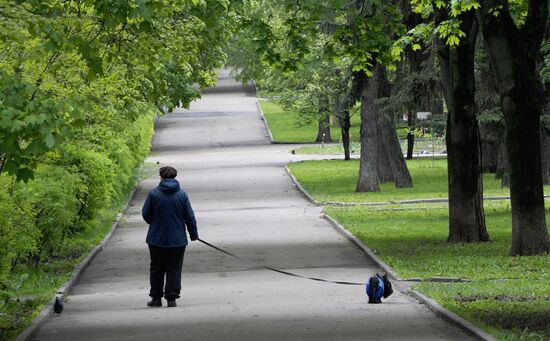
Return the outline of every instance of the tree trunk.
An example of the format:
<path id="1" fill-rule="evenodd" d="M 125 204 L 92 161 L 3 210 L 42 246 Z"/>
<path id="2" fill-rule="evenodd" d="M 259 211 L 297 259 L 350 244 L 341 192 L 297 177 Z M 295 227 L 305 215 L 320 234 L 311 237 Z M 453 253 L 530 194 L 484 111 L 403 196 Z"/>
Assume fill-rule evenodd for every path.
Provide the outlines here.
<path id="1" fill-rule="evenodd" d="M 499 148 L 498 144 L 493 141 L 482 141 L 482 172 L 491 173 L 495 173 L 498 165 Z"/>
<path id="2" fill-rule="evenodd" d="M 381 132 L 383 144 L 384 144 L 387 158 L 389 160 L 392 177 L 396 187 L 399 188 L 407 188 L 413 186 L 412 179 L 402 152 L 401 148 L 394 124 L 388 118 L 383 118 L 381 124 Z"/>
<path id="3" fill-rule="evenodd" d="M 344 115 L 343 119 L 340 120 L 342 121 L 340 124 L 342 137 L 342 141 L 344 150 L 345 160 L 350 160 L 350 133 L 351 121 L 350 117 L 349 110 L 345 110 L 343 113 Z"/>
<path id="4" fill-rule="evenodd" d="M 506 147 L 505 143 L 502 143 L 500 147 L 499 154 L 499 159 L 495 177 L 498 179 L 501 179 L 501 188 L 509 188 L 510 186 L 509 170 L 509 166 L 507 154 Z"/>
<path id="5" fill-rule="evenodd" d="M 501 135 L 498 130 L 499 130 L 499 125 L 493 122 L 488 122 L 480 124 L 481 145 L 482 151 L 482 172 L 496 173 L 498 167 L 500 150 L 501 141 L 498 137 Z"/>
<path id="6" fill-rule="evenodd" d="M 550 185 L 550 132 L 547 128 L 543 127 L 541 130 L 541 149 L 542 153 L 541 158 L 542 156 L 541 163 L 542 163 L 543 183 L 545 185 Z"/>
<path id="7" fill-rule="evenodd" d="M 407 135 L 407 150 L 406 159 L 409 160 L 413 159 L 413 155 L 415 138 L 413 133 L 411 130 L 414 125 L 414 115 L 412 112 L 408 112 L 407 117 L 407 125 L 409 128 Z"/>
<path id="8" fill-rule="evenodd" d="M 393 121 L 389 115 L 385 115 L 381 113 L 378 121 L 380 137 L 379 141 L 385 151 L 384 156 L 389 163 L 390 167 L 388 174 L 391 174 L 391 181 L 394 181 L 396 187 L 401 188 L 412 187 L 412 179 L 406 164 Z M 390 83 L 384 68 L 379 74 L 379 89 L 378 98 L 386 98 L 391 95 Z"/>
<path id="9" fill-rule="evenodd" d="M 444 108 L 443 101 L 441 98 L 437 98 L 432 102 L 431 109 L 432 115 L 440 115 L 440 116 L 444 114 Z"/>
<path id="10" fill-rule="evenodd" d="M 378 147 L 377 164 L 379 181 L 382 183 L 388 183 L 394 181 L 394 176 L 392 166 L 390 161 L 390 157 L 385 138 L 387 134 L 383 134 L 384 125 L 379 121 L 378 128 L 378 135 L 377 137 L 379 142 Z"/>
<path id="11" fill-rule="evenodd" d="M 359 84 L 361 91 L 360 99 L 361 103 L 361 148 L 359 174 L 356 189 L 357 192 L 379 192 L 379 182 L 377 162 L 378 160 L 378 135 L 377 131 L 378 109 L 375 101 L 378 97 L 378 82 L 381 66 L 376 64 L 373 69 L 371 78 L 369 79 L 363 70 L 354 74 L 359 78 Z"/>
<path id="12" fill-rule="evenodd" d="M 332 123 L 331 124 L 332 128 L 341 128 L 341 121 L 335 114 L 332 119 Z"/>
<path id="13" fill-rule="evenodd" d="M 474 55 L 478 26 L 473 12 L 461 14 L 461 29 L 468 35 L 460 45 L 452 49 L 440 40 L 438 53 L 441 67 L 441 82 L 448 110 L 446 142 L 447 150 L 449 210 L 449 231 L 448 242 L 470 242 L 489 241 L 489 236 L 485 224 L 483 204 L 483 191 L 481 165 L 480 135 L 476 116 L 475 101 Z"/>
<path id="14" fill-rule="evenodd" d="M 332 142 L 331 136 L 330 133 L 330 118 L 328 114 L 326 114 L 319 120 L 318 125 L 318 133 L 315 142 L 320 143 L 328 143 Z"/>
<path id="15" fill-rule="evenodd" d="M 545 218 L 542 175 L 540 140 L 540 121 L 536 106 L 533 102 L 521 98 L 531 97 L 531 100 L 537 101 L 528 93 L 536 90 L 532 87 L 528 89 L 515 89 L 516 94 L 502 96 L 503 110 L 506 120 L 506 144 L 509 163 L 513 229 L 512 250 L 512 255 L 529 255 L 538 254 L 550 251 L 550 243 L 548 236 Z M 521 115 L 516 115 L 517 105 L 524 109 Z M 513 99 L 518 102 L 514 103 Z"/>
<path id="16" fill-rule="evenodd" d="M 501 101 L 501 108 L 505 118 L 505 136 L 510 175 L 510 188 L 512 211 L 512 255 L 532 255 L 550 252 L 550 245 L 545 218 L 541 161 L 540 119 L 542 112 L 539 89 L 541 89 L 535 67 L 544 34 L 548 10 L 548 0 L 530 1 L 527 16 L 521 30 L 517 28 L 510 14 L 507 2 L 501 7 L 496 16 L 491 9 L 504 3 L 494 0 L 481 1 L 481 8 L 477 11 L 489 57 L 497 78 Z"/>

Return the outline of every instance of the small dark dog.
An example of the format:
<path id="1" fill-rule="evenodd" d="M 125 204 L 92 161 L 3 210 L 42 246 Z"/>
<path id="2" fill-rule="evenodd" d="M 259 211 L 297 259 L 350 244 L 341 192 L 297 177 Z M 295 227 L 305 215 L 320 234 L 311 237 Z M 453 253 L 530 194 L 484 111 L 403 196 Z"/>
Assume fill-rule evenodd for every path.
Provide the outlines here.
<path id="1" fill-rule="evenodd" d="M 383 283 L 378 276 L 371 276 L 368 281 L 367 286 L 366 292 L 369 298 L 368 304 L 369 303 L 374 304 L 381 303 L 381 299 L 383 295 L 384 287 L 383 288 Z"/>
<path id="2" fill-rule="evenodd" d="M 381 277 L 378 273 L 370 277 L 366 285 L 366 292 L 369 298 L 368 303 L 376 304 L 381 303 L 381 297 L 386 298 L 391 295 L 393 291 L 391 283 L 387 277 L 387 274 Z"/>

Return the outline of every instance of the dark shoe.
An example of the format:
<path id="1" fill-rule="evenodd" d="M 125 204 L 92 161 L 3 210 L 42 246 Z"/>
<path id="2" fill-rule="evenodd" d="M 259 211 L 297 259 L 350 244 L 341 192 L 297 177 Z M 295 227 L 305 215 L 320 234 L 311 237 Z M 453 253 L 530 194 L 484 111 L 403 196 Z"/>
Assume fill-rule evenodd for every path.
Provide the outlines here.
<path id="1" fill-rule="evenodd" d="M 160 307 L 162 306 L 162 302 L 161 299 L 157 299 L 153 298 L 151 301 L 147 302 L 147 306 L 152 307 Z"/>
<path id="2" fill-rule="evenodd" d="M 177 305 L 175 300 L 168 300 L 167 302 L 167 306 L 170 307 L 176 307 Z"/>

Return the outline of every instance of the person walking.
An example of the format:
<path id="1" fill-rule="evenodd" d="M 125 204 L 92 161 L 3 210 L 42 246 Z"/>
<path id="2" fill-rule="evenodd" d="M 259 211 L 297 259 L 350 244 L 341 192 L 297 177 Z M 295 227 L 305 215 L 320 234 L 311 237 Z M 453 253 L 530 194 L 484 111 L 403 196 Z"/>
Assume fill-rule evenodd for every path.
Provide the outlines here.
<path id="1" fill-rule="evenodd" d="M 194 213 L 187 193 L 181 189 L 179 182 L 175 179 L 177 175 L 177 170 L 169 166 L 161 167 L 159 173 L 161 180 L 158 186 L 150 191 L 142 209 L 142 217 L 149 225 L 146 241 L 150 252 L 150 294 L 151 300 L 146 304 L 151 307 L 161 307 L 163 295 L 167 301 L 167 307 L 176 307 L 176 299 L 180 298 L 181 286 L 181 274 L 185 250 L 188 243 L 185 226 L 192 242 L 199 238 Z M 163 284 L 166 275 L 166 285 Z"/>

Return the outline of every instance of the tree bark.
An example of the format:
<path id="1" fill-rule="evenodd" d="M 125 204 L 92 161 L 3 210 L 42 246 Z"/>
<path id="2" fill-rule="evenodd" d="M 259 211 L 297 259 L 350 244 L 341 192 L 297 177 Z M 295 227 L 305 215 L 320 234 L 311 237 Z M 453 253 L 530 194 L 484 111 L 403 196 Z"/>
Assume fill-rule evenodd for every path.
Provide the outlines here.
<path id="1" fill-rule="evenodd" d="M 412 179 L 408 170 L 399 141 L 394 123 L 390 115 L 381 113 L 378 121 L 380 137 L 379 141 L 385 151 L 384 156 L 390 167 L 390 171 L 386 173 L 391 174 L 391 176 L 386 176 L 392 180 L 397 188 L 401 188 L 412 187 Z M 379 87 L 378 98 L 386 98 L 390 96 L 391 92 L 390 83 L 384 68 L 379 74 Z"/>
<path id="2" fill-rule="evenodd" d="M 345 160 L 350 160 L 350 134 L 351 120 L 349 112 L 349 110 L 346 110 L 343 112 L 344 116 L 341 120 L 340 126 L 341 128 L 342 142 L 343 144 Z"/>
<path id="3" fill-rule="evenodd" d="M 501 179 L 501 188 L 510 188 L 509 165 L 505 142 L 500 147 L 498 164 L 495 176 L 497 179 Z"/>
<path id="4" fill-rule="evenodd" d="M 485 223 L 483 204 L 483 190 L 481 166 L 481 154 L 479 128 L 475 114 L 475 96 L 474 55 L 478 26 L 473 11 L 461 15 L 461 28 L 468 36 L 456 47 L 451 49 L 444 42 L 440 41 L 438 52 L 441 68 L 441 83 L 448 109 L 446 142 L 447 150 L 449 210 L 449 229 L 448 242 L 478 242 L 488 241 L 489 237 Z M 447 15 L 440 10 L 438 14 L 439 20 Z"/>
<path id="5" fill-rule="evenodd" d="M 407 135 L 407 150 L 406 159 L 409 160 L 413 159 L 413 155 L 415 138 L 413 133 L 411 130 L 414 125 L 414 115 L 412 112 L 408 112 L 407 115 L 407 125 L 409 128 Z"/>
<path id="6" fill-rule="evenodd" d="M 542 164 L 543 182 L 544 185 L 550 185 L 550 130 L 546 127 L 541 127 L 541 158 L 542 156 L 541 162 Z"/>
<path id="7" fill-rule="evenodd" d="M 481 145 L 482 153 L 482 172 L 496 173 L 498 167 L 500 150 L 500 141 L 497 137 L 500 135 L 498 132 L 499 125 L 492 122 L 488 122 L 480 124 Z"/>
<path id="8" fill-rule="evenodd" d="M 385 147 L 387 160 L 389 161 L 392 176 L 392 180 L 397 188 L 407 188 L 413 186 L 412 178 L 409 171 L 404 157 L 401 148 L 394 124 L 388 119 L 385 116 L 381 121 L 381 130 L 382 140 Z"/>
<path id="9" fill-rule="evenodd" d="M 382 183 L 388 183 L 394 181 L 394 176 L 392 166 L 390 161 L 390 157 L 388 147 L 385 139 L 387 134 L 384 134 L 382 130 L 385 129 L 384 125 L 379 121 L 378 128 L 378 146 L 377 165 L 379 181 Z"/>
<path id="10" fill-rule="evenodd" d="M 330 133 L 330 118 L 328 114 L 326 114 L 319 120 L 318 125 L 318 131 L 317 136 L 315 142 L 320 143 L 328 143 L 332 142 L 331 136 Z"/>
<path id="11" fill-rule="evenodd" d="M 376 64 L 373 69 L 371 78 L 369 79 L 363 70 L 358 72 L 354 75 L 359 78 L 361 109 L 361 126 L 360 130 L 361 140 L 361 148 L 359 174 L 356 188 L 356 192 L 379 192 L 379 182 L 377 162 L 378 160 L 378 135 L 377 131 L 378 109 L 375 101 L 378 97 L 378 81 L 382 66 Z"/>
<path id="12" fill-rule="evenodd" d="M 507 0 L 488 0 L 481 2 L 481 7 L 477 12 L 489 58 L 495 71 L 501 100 L 501 106 L 505 119 L 505 135 L 510 175 L 510 188 L 512 211 L 512 255 L 532 255 L 550 252 L 550 245 L 545 218 L 541 161 L 540 119 L 542 112 L 542 104 L 540 100 L 540 83 L 536 70 L 536 64 L 545 30 L 548 11 L 548 0 L 530 0 L 527 16 L 521 30 L 516 26 L 510 14 Z M 496 16 L 491 10 L 497 6 L 501 6 Z"/>

